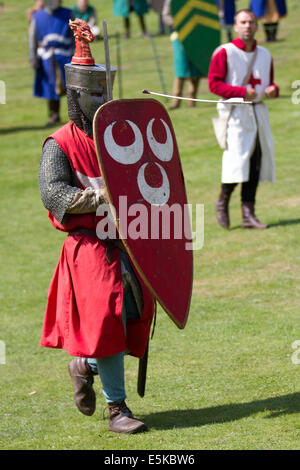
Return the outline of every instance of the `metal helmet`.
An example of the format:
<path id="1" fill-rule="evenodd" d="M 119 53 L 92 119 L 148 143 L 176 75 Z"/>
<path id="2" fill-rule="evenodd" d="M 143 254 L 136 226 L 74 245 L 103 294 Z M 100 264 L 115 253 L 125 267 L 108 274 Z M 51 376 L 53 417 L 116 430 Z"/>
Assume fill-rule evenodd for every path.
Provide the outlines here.
<path id="1" fill-rule="evenodd" d="M 66 89 L 73 90 L 76 92 L 78 103 L 82 111 L 91 122 L 98 107 L 107 101 L 106 67 L 100 64 L 96 64 L 92 66 L 83 66 L 81 65 L 65 64 L 66 82 Z M 111 67 L 111 71 L 112 83 L 113 83 L 116 71 L 116 68 Z"/>
<path id="2" fill-rule="evenodd" d="M 65 65 L 66 83 L 69 117 L 77 126 L 83 128 L 92 124 L 94 115 L 100 106 L 107 101 L 107 90 L 106 69 L 105 65 L 95 63 L 90 51 L 88 43 L 94 41 L 94 36 L 91 32 L 87 23 L 80 19 L 76 19 L 69 23 L 72 30 L 73 30 L 76 42 L 76 50 L 71 62 Z M 113 83 L 116 72 L 116 68 L 110 67 L 111 77 L 111 82 Z"/>

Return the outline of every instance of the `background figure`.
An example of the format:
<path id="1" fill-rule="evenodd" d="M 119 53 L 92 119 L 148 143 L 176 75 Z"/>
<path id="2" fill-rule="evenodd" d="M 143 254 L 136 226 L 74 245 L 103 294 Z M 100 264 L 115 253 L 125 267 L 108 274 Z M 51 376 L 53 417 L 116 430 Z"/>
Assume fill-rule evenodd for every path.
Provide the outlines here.
<path id="1" fill-rule="evenodd" d="M 163 20 L 162 12 L 165 0 L 151 0 L 150 4 L 149 6 L 157 13 L 158 17 L 158 34 L 162 35 L 167 33 L 171 33 L 171 26 L 165 24 Z"/>
<path id="2" fill-rule="evenodd" d="M 172 43 L 174 71 L 175 76 L 173 86 L 173 96 L 182 96 L 185 79 L 189 81 L 188 96 L 190 98 L 196 98 L 197 92 L 198 90 L 201 73 L 198 69 L 190 60 L 185 52 L 181 42 L 179 41 L 177 32 L 173 31 L 170 38 Z M 163 20 L 166 25 L 172 26 L 173 22 L 170 9 L 171 0 L 165 0 L 164 6 L 162 12 Z M 174 99 L 169 109 L 172 110 L 177 108 L 180 106 L 181 100 L 179 99 Z M 191 101 L 188 101 L 188 106 L 191 107 L 195 106 L 195 102 Z"/>
<path id="3" fill-rule="evenodd" d="M 279 21 L 279 19 L 287 14 L 286 0 L 250 0 L 250 9 L 255 13 L 257 17 L 262 19 L 263 24 L 266 37 L 266 42 L 272 42 L 276 41 Z"/>
<path id="4" fill-rule="evenodd" d="M 228 42 L 232 42 L 232 29 L 234 22 L 235 10 L 236 12 L 235 4 L 235 0 L 216 0 L 216 5 L 217 3 L 221 27 L 222 27 L 226 30 Z"/>
<path id="5" fill-rule="evenodd" d="M 267 225 L 260 222 L 255 215 L 256 192 L 260 181 L 275 181 L 275 167 L 274 146 L 267 107 L 263 102 L 263 98 L 276 98 L 279 93 L 279 88 L 274 82 L 273 63 L 272 58 L 268 50 L 258 45 L 254 39 L 257 28 L 257 20 L 255 14 L 250 10 L 241 10 L 236 16 L 234 29 L 238 36 L 235 40 L 218 48 L 212 56 L 209 73 L 209 85 L 210 91 L 226 99 L 238 97 L 251 101 L 253 105 L 234 106 L 220 103 L 217 106 L 219 116 L 225 120 L 226 144 L 222 159 L 222 182 L 220 196 L 216 203 L 217 221 L 224 228 L 228 229 L 230 225 L 229 212 L 229 203 L 231 195 L 238 183 L 241 183 L 242 228 L 266 229 Z"/>
<path id="6" fill-rule="evenodd" d="M 72 34 L 68 24 L 72 14 L 71 10 L 66 8 L 61 8 L 61 0 L 44 0 L 44 8 L 34 13 L 30 26 L 29 35 L 29 56 L 30 62 L 35 72 L 33 96 L 48 99 L 49 117 L 48 125 L 53 125 L 60 122 L 60 98 L 65 92 L 65 76 L 64 65 L 70 62 L 74 51 L 74 43 Z"/>
<path id="7" fill-rule="evenodd" d="M 35 0 L 34 5 L 34 6 L 28 9 L 26 13 L 26 16 L 29 23 L 31 23 L 33 16 L 34 13 L 40 10 L 44 7 L 44 1 L 42 0 Z"/>
<path id="8" fill-rule="evenodd" d="M 97 25 L 97 18 L 96 11 L 94 7 L 90 5 L 88 0 L 77 0 L 77 4 L 72 7 L 73 17 L 81 19 L 87 23 L 90 27 L 91 31 L 94 35 L 96 39 L 98 39 L 100 34 L 100 29 Z"/>
<path id="9" fill-rule="evenodd" d="M 145 38 L 149 38 L 147 31 L 144 15 L 148 12 L 148 7 L 147 0 L 113 0 L 113 14 L 116 16 L 120 16 L 124 18 L 125 38 L 129 39 L 130 35 L 130 14 L 133 10 L 137 14 L 140 24 L 143 35 Z"/>

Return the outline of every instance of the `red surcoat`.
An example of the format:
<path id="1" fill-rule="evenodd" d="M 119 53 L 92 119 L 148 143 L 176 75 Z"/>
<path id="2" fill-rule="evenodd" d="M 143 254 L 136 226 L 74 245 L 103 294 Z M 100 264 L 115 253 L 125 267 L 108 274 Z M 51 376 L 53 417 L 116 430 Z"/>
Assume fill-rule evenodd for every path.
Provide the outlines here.
<path id="1" fill-rule="evenodd" d="M 93 235 L 72 234 L 67 236 L 62 248 L 61 254 L 49 288 L 47 305 L 41 339 L 41 346 L 64 349 L 69 355 L 85 357 L 105 357 L 129 349 L 133 356 L 143 357 L 149 335 L 154 309 L 154 299 L 136 272 L 143 291 L 144 309 L 140 320 L 131 319 L 127 321 L 127 335 L 125 335 L 122 319 L 123 290 L 119 248 L 113 249 L 109 264 L 106 257 L 106 244 Z M 66 155 L 75 175 L 79 172 L 91 178 L 100 177 L 100 173 L 93 138 L 87 135 L 71 122 L 70 122 L 50 136 L 54 139 Z M 49 218 L 56 229 L 67 232 L 81 228 L 96 230 L 96 226 L 99 219 L 95 214 L 69 215 L 66 222 L 61 224 L 49 212 Z M 82 184 L 78 180 L 78 187 L 83 188 Z"/>

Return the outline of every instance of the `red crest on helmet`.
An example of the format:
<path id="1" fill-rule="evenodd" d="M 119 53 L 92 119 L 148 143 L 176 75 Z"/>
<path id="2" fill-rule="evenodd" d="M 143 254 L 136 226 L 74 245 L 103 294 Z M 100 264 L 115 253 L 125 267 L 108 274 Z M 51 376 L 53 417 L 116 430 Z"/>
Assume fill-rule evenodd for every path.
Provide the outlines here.
<path id="1" fill-rule="evenodd" d="M 115 220 L 119 234 L 136 269 L 157 300 L 179 328 L 184 328 L 188 315 L 192 290 L 193 262 L 191 246 L 191 234 L 184 180 L 175 136 L 171 121 L 164 107 L 158 101 L 151 99 L 127 99 L 110 101 L 99 108 L 94 119 L 94 136 L 101 173 L 106 189 L 109 202 L 115 209 Z"/>

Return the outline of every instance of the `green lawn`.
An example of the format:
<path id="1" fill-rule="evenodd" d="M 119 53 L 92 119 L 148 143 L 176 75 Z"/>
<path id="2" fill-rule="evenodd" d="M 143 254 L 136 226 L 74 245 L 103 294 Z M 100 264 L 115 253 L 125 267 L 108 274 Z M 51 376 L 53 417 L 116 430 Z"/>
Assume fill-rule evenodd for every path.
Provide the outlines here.
<path id="1" fill-rule="evenodd" d="M 200 104 L 190 111 L 184 102 L 180 109 L 170 114 L 176 134 L 184 172 L 189 202 L 205 205 L 205 240 L 203 249 L 194 253 L 194 286 L 189 320 L 184 330 L 179 330 L 159 307 L 155 335 L 151 342 L 146 395 L 142 400 L 136 393 L 137 359 L 126 357 L 126 373 L 128 404 L 138 418 L 144 419 L 151 431 L 146 434 L 133 436 L 119 435 L 107 432 L 107 420 L 101 419 L 105 403 L 101 395 L 100 382 L 96 381 L 98 408 L 92 418 L 81 415 L 74 406 L 71 382 L 67 372 L 68 356 L 64 351 L 40 348 L 39 343 L 49 283 L 60 253 L 64 235 L 52 229 L 40 200 L 37 178 L 42 142 L 51 131 L 44 127 L 47 117 L 45 102 L 32 97 L 32 74 L 27 57 L 27 27 L 25 12 L 32 2 L 10 0 L 0 14 L 0 79 L 6 82 L 7 104 L 0 106 L 1 282 L 0 292 L 1 306 L 0 340 L 6 344 L 6 364 L 0 364 L 0 449 L 300 449 L 300 366 L 292 362 L 292 342 L 300 340 L 299 311 L 300 290 L 299 209 L 299 137 L 300 105 L 293 105 L 291 84 L 300 78 L 298 45 L 300 14 L 300 3 L 295 0 L 288 0 L 289 14 L 281 23 L 278 43 L 267 45 L 274 57 L 276 81 L 281 89 L 281 98 L 269 102 L 270 116 L 276 148 L 277 184 L 261 184 L 258 194 L 257 214 L 272 226 L 267 231 L 246 231 L 241 228 L 239 190 L 234 193 L 231 208 L 232 229 L 226 232 L 216 224 L 214 206 L 220 185 L 221 155 L 213 134 L 211 119 L 215 114 L 215 105 Z M 141 97 L 142 88 L 162 91 L 150 41 L 141 38 L 137 20 L 133 17 L 133 38 L 121 42 L 123 97 Z M 171 47 L 168 35 L 155 38 L 167 89 L 171 93 L 173 77 Z M 120 19 L 112 16 L 112 1 L 100 2 L 99 17 L 107 19 L 109 34 L 124 33 Z M 104 62 L 103 41 L 92 44 L 92 52 L 97 62 Z M 157 17 L 152 11 L 147 18 L 150 31 L 157 32 Z M 111 63 L 116 65 L 116 42 L 113 38 L 110 43 Z M 207 83 L 203 80 L 198 97 L 209 98 Z M 66 100 L 63 99 L 63 119 L 67 121 Z M 261 30 L 257 37 L 261 42 L 265 37 Z M 249 2 L 240 0 L 238 6 L 246 6 Z M 118 97 L 117 80 L 114 97 Z M 69 0 L 64 5 L 73 5 Z"/>

